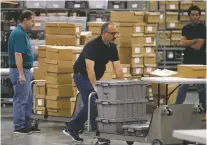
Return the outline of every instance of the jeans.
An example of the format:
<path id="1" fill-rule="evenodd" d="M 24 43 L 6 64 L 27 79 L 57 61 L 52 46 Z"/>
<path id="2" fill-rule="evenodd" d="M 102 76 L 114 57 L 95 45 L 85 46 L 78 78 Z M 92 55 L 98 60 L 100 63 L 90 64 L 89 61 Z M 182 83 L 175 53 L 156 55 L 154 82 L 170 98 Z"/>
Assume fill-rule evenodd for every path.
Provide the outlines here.
<path id="1" fill-rule="evenodd" d="M 70 130 L 74 130 L 78 131 L 84 128 L 84 124 L 87 120 L 88 110 L 88 98 L 90 93 L 95 91 L 94 90 L 94 89 L 88 78 L 88 77 L 82 75 L 78 73 L 79 74 L 74 74 L 73 78 L 76 85 L 82 97 L 83 105 L 83 106 L 77 115 L 69 122 L 68 129 Z M 97 107 L 95 101 L 96 97 L 94 94 L 91 99 L 91 114 L 90 118 L 91 124 L 90 124 L 92 129 L 96 129 L 97 128 L 97 124 L 95 120 L 98 114 L 97 111 Z"/>
<path id="2" fill-rule="evenodd" d="M 203 104 L 202 105 L 203 110 L 204 108 L 204 112 L 206 112 L 206 85 L 204 84 L 197 84 L 199 85 L 195 85 L 197 86 L 197 90 L 199 95 L 199 103 Z M 186 96 L 189 86 L 188 84 L 183 84 L 185 85 L 182 85 L 179 87 L 176 101 L 176 104 L 183 104 L 183 103 L 185 100 Z"/>
<path id="3" fill-rule="evenodd" d="M 33 106 L 33 97 L 31 88 L 30 83 L 32 79 L 32 72 L 28 69 L 24 69 L 24 71 L 26 82 L 23 84 L 20 83 L 19 78 L 19 72 L 17 68 L 10 68 L 9 76 L 11 81 L 13 85 L 14 92 L 13 101 L 13 113 L 14 129 L 19 130 L 17 129 L 27 128 L 31 128 L 31 118 Z"/>

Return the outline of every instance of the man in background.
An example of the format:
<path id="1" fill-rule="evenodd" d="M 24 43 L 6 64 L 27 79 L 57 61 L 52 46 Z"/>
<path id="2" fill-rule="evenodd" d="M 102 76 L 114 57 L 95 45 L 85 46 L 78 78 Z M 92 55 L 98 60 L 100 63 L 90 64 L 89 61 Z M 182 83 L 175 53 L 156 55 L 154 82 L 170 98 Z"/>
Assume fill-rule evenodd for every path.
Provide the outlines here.
<path id="1" fill-rule="evenodd" d="M 32 11 L 26 10 L 21 13 L 21 14 L 19 18 L 20 24 L 17 25 L 15 29 L 11 32 L 8 43 L 9 61 L 10 71 L 9 73 L 10 79 L 13 85 L 14 90 L 13 103 L 13 109 L 14 129 L 14 133 L 17 134 L 22 134 L 36 132 L 40 132 L 40 130 L 36 127 L 32 127 L 31 122 L 31 118 L 33 106 L 33 97 L 31 88 L 30 83 L 32 79 L 33 75 L 32 74 L 31 69 L 33 66 L 33 59 L 34 61 L 33 53 L 31 47 L 29 38 L 26 32 L 31 30 L 32 28 L 35 24 L 35 15 Z"/>

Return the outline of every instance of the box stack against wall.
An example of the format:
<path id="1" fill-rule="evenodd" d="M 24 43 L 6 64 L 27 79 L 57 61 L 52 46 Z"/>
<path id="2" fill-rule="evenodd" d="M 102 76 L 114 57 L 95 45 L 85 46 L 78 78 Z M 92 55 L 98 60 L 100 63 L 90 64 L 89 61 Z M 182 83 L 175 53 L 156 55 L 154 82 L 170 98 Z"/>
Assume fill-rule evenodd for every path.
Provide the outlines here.
<path id="1" fill-rule="evenodd" d="M 85 45 L 92 37 L 92 32 L 90 31 L 82 31 L 80 35 L 80 45 Z"/>
<path id="2" fill-rule="evenodd" d="M 88 29 L 91 33 L 92 31 L 92 37 L 89 39 L 92 39 L 98 37 L 101 33 L 101 26 L 106 22 L 99 22 L 93 21 L 95 22 L 90 22 L 86 23 L 88 24 Z"/>

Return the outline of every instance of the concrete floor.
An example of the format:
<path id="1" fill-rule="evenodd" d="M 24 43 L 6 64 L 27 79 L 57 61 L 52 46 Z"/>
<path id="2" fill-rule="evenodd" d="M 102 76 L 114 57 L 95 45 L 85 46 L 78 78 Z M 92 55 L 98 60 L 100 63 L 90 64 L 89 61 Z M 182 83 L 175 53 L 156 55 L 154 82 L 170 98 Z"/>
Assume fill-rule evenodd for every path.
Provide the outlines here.
<path id="1" fill-rule="evenodd" d="M 42 129 L 42 133 L 38 134 L 24 135 L 13 135 L 13 124 L 11 116 L 12 116 L 12 108 L 7 106 L 2 108 L 1 127 L 1 145 L 75 145 L 75 143 L 68 137 L 63 134 L 62 131 L 64 129 L 65 125 L 64 123 L 50 122 L 40 122 L 38 126 Z M 185 102 L 186 103 L 197 102 L 198 97 L 196 93 L 189 93 Z M 84 141 L 82 145 L 92 145 L 94 144 L 96 140 L 84 136 Z M 126 145 L 126 143 L 124 142 L 116 141 L 112 141 L 111 145 Z M 150 144 L 138 143 L 133 144 L 136 145 L 148 145 Z"/>

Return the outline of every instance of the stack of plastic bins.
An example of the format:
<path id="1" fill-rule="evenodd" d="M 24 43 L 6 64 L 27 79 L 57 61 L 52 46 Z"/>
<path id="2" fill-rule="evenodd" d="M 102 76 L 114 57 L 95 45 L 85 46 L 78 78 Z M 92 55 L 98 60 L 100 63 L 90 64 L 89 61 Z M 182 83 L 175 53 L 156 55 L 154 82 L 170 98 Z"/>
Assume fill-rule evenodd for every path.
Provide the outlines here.
<path id="1" fill-rule="evenodd" d="M 96 119 L 98 124 L 98 128 L 99 132 L 103 133 L 118 134 L 123 134 L 123 130 L 122 127 L 123 125 L 138 124 L 145 124 L 147 120 L 146 119 L 145 115 L 146 109 L 146 105 L 148 101 L 149 100 L 145 99 L 147 88 L 147 84 L 141 81 L 135 80 L 113 80 L 109 81 L 101 81 L 97 82 L 97 86 L 98 98 L 96 101 L 98 110 L 98 118 Z"/>

